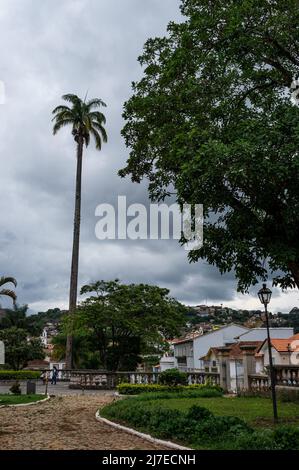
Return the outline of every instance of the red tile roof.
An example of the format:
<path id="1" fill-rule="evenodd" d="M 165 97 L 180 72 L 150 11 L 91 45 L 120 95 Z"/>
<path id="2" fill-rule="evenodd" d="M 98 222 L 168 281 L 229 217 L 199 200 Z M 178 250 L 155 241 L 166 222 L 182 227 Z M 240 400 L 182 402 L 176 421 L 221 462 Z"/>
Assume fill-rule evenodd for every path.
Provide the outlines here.
<path id="1" fill-rule="evenodd" d="M 212 352 L 216 355 L 220 353 L 228 353 L 228 357 L 233 358 L 238 358 L 243 356 L 244 355 L 244 351 L 249 349 L 254 353 L 260 348 L 263 343 L 262 341 L 242 341 L 240 342 L 231 344 L 226 346 L 220 347 L 212 347 L 209 351 L 205 357 L 206 357 Z"/>

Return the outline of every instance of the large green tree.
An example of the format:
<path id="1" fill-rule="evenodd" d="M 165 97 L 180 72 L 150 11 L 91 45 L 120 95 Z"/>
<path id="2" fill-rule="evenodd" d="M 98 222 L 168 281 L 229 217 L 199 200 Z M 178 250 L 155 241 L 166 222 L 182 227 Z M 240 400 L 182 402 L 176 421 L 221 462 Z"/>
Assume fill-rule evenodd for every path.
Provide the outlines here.
<path id="1" fill-rule="evenodd" d="M 179 329 L 185 324 L 185 316 L 186 308 L 174 299 L 170 297 L 167 289 L 157 287 L 144 284 L 133 284 L 127 285 L 119 283 L 117 280 L 108 282 L 100 281 L 83 287 L 80 293 L 89 295 L 77 309 L 74 319 L 74 332 L 81 337 L 86 337 L 91 351 L 98 356 L 99 366 L 109 370 L 134 370 L 141 360 L 141 356 L 162 352 L 167 346 L 166 339 L 170 338 L 179 333 Z"/>
<path id="2" fill-rule="evenodd" d="M 73 137 L 76 143 L 77 153 L 76 152 L 77 161 L 74 220 L 73 241 L 69 298 L 69 315 L 73 316 L 77 303 L 78 277 L 79 259 L 80 222 L 81 216 L 81 190 L 82 168 L 83 151 L 84 145 L 88 147 L 91 137 L 95 139 L 96 149 L 100 151 L 102 147 L 102 142 L 107 142 L 107 135 L 104 126 L 106 122 L 104 114 L 97 109 L 107 105 L 100 99 L 82 100 L 77 96 L 73 94 L 66 94 L 61 98 L 70 103 L 70 106 L 60 105 L 53 110 L 53 119 L 54 123 L 53 132 L 55 134 L 62 128 L 66 126 L 71 126 Z M 72 368 L 72 335 L 71 331 L 67 338 L 66 355 L 66 363 L 68 368 Z"/>
<path id="3" fill-rule="evenodd" d="M 202 248 L 189 253 L 190 261 L 196 261 L 202 258 L 217 266 L 222 273 L 232 270 L 236 273 L 239 291 L 247 291 L 249 286 L 269 276 L 282 288 L 299 286 L 299 153 L 299 108 L 291 102 L 291 81 L 299 76 L 299 12 L 297 0 L 182 0 L 181 11 L 185 17 L 181 24 L 169 23 L 167 37 L 149 39 L 139 60 L 144 70 L 142 79 L 133 85 L 133 95 L 125 105 L 124 116 L 126 123 L 122 133 L 131 152 L 126 167 L 120 171 L 120 176 L 130 175 L 133 181 L 140 182 L 145 176 L 149 181 L 149 192 L 152 199 L 163 199 L 173 191 L 180 203 L 202 203 L 204 207 L 204 243 Z"/>

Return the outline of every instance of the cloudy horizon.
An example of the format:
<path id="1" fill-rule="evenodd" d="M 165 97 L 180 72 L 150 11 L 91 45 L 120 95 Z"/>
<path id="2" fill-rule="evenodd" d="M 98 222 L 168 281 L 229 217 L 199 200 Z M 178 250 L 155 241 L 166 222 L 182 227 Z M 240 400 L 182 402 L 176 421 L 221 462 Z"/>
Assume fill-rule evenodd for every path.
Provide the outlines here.
<path id="1" fill-rule="evenodd" d="M 1 275 L 14 276 L 18 282 L 17 292 L 19 304 L 28 304 L 32 313 L 55 307 L 67 308 L 72 244 L 75 177 L 75 148 L 70 129 L 64 129 L 56 136 L 52 135 L 51 110 L 61 102 L 61 96 L 66 93 L 74 93 L 80 96 L 99 97 L 106 103 L 108 142 L 99 153 L 92 143 L 84 153 L 82 190 L 82 215 L 79 278 L 79 287 L 93 280 L 118 278 L 125 283 L 144 282 L 170 288 L 170 294 L 186 304 L 222 304 L 236 308 L 259 309 L 260 305 L 256 293 L 259 286 L 255 286 L 248 295 L 236 294 L 236 280 L 233 273 L 221 276 L 217 269 L 203 261 L 189 265 L 186 253 L 177 241 L 153 240 L 134 241 L 130 240 L 100 241 L 95 237 L 95 210 L 98 204 L 105 203 L 116 204 L 118 195 L 125 195 L 129 203 L 149 204 L 146 183 L 139 185 L 118 177 L 117 172 L 125 164 L 128 153 L 120 133 L 123 126 L 122 112 L 123 104 L 131 95 L 131 82 L 140 78 L 142 71 L 137 59 L 147 38 L 165 34 L 168 21 L 180 21 L 179 0 L 150 0 L 143 2 L 136 0 L 45 0 L 37 4 L 37 0 L 1 0 L 0 33 L 2 48 L 0 72 L 0 81 L 5 85 L 5 102 L 0 103 L 0 152 L 3 166 L 0 177 L 1 189 L 0 249 Z M 274 288 L 271 310 L 287 312 L 299 304 L 299 290 L 284 292 Z M 1 299 L 2 307 L 10 306 L 9 300 Z"/>

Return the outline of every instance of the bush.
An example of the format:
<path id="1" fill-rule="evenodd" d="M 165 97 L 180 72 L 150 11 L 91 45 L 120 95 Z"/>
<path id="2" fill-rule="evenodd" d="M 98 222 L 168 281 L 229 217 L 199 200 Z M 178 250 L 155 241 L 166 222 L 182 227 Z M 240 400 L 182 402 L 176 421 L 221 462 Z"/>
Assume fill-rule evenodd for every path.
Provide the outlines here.
<path id="1" fill-rule="evenodd" d="M 174 386 L 155 384 L 134 384 L 122 383 L 117 386 L 117 389 L 120 394 L 127 395 L 137 395 L 145 393 L 150 393 L 150 399 L 159 398 L 166 398 L 172 396 L 175 394 L 183 398 L 188 397 L 195 397 L 199 396 L 204 397 L 218 397 L 223 395 L 223 392 L 221 388 L 216 386 L 209 387 L 205 385 L 190 385 L 184 386 L 182 385 Z M 160 396 L 162 392 L 163 396 Z"/>
<path id="2" fill-rule="evenodd" d="M 285 450 L 298 450 L 299 448 L 299 428 L 297 427 L 295 428 L 287 426 L 280 426 L 275 429 L 273 435 L 274 440 L 278 449 Z"/>
<path id="3" fill-rule="evenodd" d="M 20 380 L 39 379 L 40 377 L 40 372 L 38 371 L 21 370 L 19 371 L 4 370 L 0 370 L 0 381 L 3 380 Z"/>
<path id="4" fill-rule="evenodd" d="M 168 369 L 160 374 L 159 377 L 159 383 L 163 384 L 164 385 L 174 386 L 181 385 L 187 385 L 188 383 L 188 377 L 187 373 L 180 372 L 178 369 Z"/>
<path id="5" fill-rule="evenodd" d="M 21 390 L 19 382 L 14 383 L 9 389 L 10 391 L 13 395 L 21 395 Z"/>
<path id="6" fill-rule="evenodd" d="M 261 431 L 256 431 L 250 434 L 246 433 L 241 434 L 237 439 L 232 448 L 243 450 L 277 450 L 276 445 L 273 438 L 273 433 L 270 429 L 265 429 Z"/>
<path id="7" fill-rule="evenodd" d="M 187 419 L 191 420 L 192 421 L 201 421 L 206 420 L 212 417 L 213 415 L 213 413 L 209 410 L 203 407 L 197 405 L 193 405 L 188 411 L 186 415 Z"/>
<path id="8" fill-rule="evenodd" d="M 299 450 L 299 429 L 288 426 L 281 426 L 273 430 L 269 429 L 255 431 L 243 420 L 234 416 L 216 416 L 206 408 L 196 405 L 191 407 L 186 411 L 164 407 L 154 400 L 151 400 L 146 394 L 139 397 L 126 399 L 117 401 L 101 410 L 101 414 L 109 419 L 115 420 L 143 431 L 148 432 L 157 437 L 176 440 L 192 447 L 199 448 L 246 450 Z"/>

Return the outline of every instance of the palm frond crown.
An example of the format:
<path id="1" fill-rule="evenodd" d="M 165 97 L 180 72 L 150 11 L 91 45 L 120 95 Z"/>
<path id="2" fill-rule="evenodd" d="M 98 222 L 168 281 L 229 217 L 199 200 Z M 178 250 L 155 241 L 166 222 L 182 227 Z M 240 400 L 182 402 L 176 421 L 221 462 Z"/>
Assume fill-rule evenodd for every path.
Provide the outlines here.
<path id="1" fill-rule="evenodd" d="M 62 128 L 69 125 L 72 127 L 72 133 L 76 142 L 78 142 L 81 138 L 86 147 L 89 145 L 91 136 L 93 137 L 96 145 L 96 148 L 100 150 L 103 142 L 107 142 L 107 134 L 104 126 L 106 122 L 106 119 L 103 113 L 97 109 L 101 107 L 106 107 L 106 104 L 99 98 L 92 99 L 86 102 L 80 99 L 77 95 L 71 94 L 64 94 L 61 99 L 71 104 L 70 106 L 62 105 L 57 106 L 52 112 L 54 116 L 52 120 L 54 123 L 53 130 L 53 134 L 55 134 Z"/>

